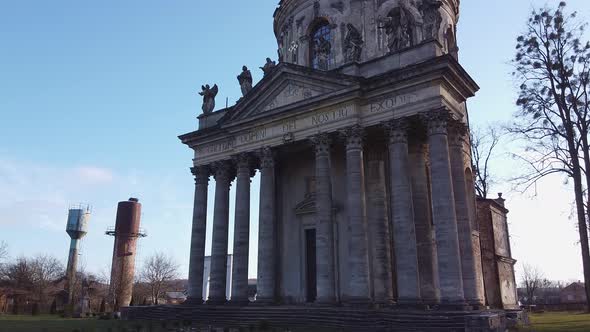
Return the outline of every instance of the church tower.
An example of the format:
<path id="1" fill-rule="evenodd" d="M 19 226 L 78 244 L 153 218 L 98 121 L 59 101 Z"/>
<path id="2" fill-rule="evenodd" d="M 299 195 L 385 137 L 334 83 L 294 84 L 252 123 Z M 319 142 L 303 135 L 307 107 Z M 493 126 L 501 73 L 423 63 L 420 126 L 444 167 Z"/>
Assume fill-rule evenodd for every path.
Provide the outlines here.
<path id="1" fill-rule="evenodd" d="M 456 27 L 459 17 L 459 0 L 367 0 L 363 1 L 341 0 L 282 0 L 274 15 L 274 30 L 278 45 L 279 61 L 324 70 L 330 70 L 357 63 L 364 63 L 389 54 L 402 52 L 407 49 L 435 39 L 440 45 L 441 52 L 457 55 L 456 34 Z"/>

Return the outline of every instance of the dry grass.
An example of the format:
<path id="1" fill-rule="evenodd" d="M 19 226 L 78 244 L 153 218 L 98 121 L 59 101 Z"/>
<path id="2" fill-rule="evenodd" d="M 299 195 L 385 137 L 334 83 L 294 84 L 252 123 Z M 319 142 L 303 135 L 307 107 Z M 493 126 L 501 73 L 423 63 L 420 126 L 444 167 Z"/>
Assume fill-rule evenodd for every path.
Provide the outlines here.
<path id="1" fill-rule="evenodd" d="M 559 312 L 546 312 L 548 313 L 536 314 L 531 314 L 530 316 L 531 326 L 518 329 L 517 331 L 536 332 L 570 332 L 568 331 L 577 332 L 590 332 L 590 314 Z"/>

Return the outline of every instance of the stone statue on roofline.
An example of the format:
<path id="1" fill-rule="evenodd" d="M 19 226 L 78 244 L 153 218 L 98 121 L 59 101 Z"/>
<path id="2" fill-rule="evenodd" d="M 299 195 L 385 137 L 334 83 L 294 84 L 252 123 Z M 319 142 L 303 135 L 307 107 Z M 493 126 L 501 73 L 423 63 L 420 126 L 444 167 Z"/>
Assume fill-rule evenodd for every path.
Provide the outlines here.
<path id="1" fill-rule="evenodd" d="M 259 68 L 264 72 L 264 76 L 265 76 L 271 72 L 276 66 L 276 62 L 271 60 L 270 58 L 266 58 L 266 62 L 264 66 Z"/>
<path id="2" fill-rule="evenodd" d="M 245 95 L 252 90 L 252 86 L 253 82 L 252 75 L 250 71 L 246 66 L 243 66 L 242 71 L 242 72 L 237 78 L 239 82 L 243 96 L 247 96 Z"/>
<path id="3" fill-rule="evenodd" d="M 435 0 L 423 0 L 422 4 L 418 7 L 421 13 L 423 18 L 423 23 L 422 27 L 423 33 L 423 37 L 425 40 L 432 39 L 437 39 L 438 37 L 442 21 L 442 16 L 439 9 L 442 5 L 442 2 Z"/>
<path id="4" fill-rule="evenodd" d="M 396 52 L 400 50 L 413 45 L 413 21 L 408 10 L 403 7 L 397 7 L 385 18 L 380 20 L 382 25 L 379 28 L 384 29 L 388 38 L 388 47 L 390 52 Z"/>
<path id="5" fill-rule="evenodd" d="M 208 114 L 212 113 L 215 108 L 215 98 L 218 93 L 218 87 L 216 84 L 211 88 L 208 84 L 203 86 L 202 87 L 202 92 L 199 92 L 200 95 L 203 96 L 203 102 L 202 109 L 204 114 Z"/>
<path id="6" fill-rule="evenodd" d="M 345 58 L 346 62 L 356 62 L 360 61 L 363 46 L 364 42 L 360 33 L 352 24 L 348 23 L 347 26 L 347 33 L 344 41 L 345 49 Z"/>

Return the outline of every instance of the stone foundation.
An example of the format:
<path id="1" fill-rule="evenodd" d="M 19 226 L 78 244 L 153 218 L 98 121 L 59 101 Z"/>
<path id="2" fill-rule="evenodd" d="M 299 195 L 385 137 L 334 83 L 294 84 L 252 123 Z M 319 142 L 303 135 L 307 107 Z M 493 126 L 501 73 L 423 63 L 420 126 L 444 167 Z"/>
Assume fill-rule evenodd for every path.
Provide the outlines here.
<path id="1" fill-rule="evenodd" d="M 406 310 L 392 308 L 380 309 L 369 309 L 338 307 L 299 306 L 251 306 L 245 307 L 198 305 L 177 305 L 171 306 L 131 307 L 122 308 L 122 318 L 128 320 L 157 321 L 175 321 L 190 322 L 193 327 L 238 328 L 250 328 L 260 326 L 264 326 L 276 329 L 288 329 L 312 331 L 324 330 L 351 331 L 454 331 L 484 332 L 491 331 L 498 332 L 506 330 L 506 313 L 502 311 L 465 311 L 461 312 Z"/>

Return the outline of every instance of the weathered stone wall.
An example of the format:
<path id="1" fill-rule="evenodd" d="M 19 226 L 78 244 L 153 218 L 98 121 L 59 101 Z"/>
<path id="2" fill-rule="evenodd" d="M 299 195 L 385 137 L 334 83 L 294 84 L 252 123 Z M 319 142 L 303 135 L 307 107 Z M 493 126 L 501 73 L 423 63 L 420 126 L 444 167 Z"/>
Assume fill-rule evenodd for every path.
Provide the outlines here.
<path id="1" fill-rule="evenodd" d="M 509 234 L 507 222 L 507 215 L 508 211 L 503 207 L 503 199 L 492 200 L 478 198 L 477 207 L 477 218 L 480 229 L 480 238 L 482 258 L 483 274 L 486 296 L 486 304 L 493 308 L 504 309 L 518 309 L 516 290 L 516 284 L 514 272 L 514 266 L 516 262 L 511 255 L 511 250 L 509 240 Z"/>

